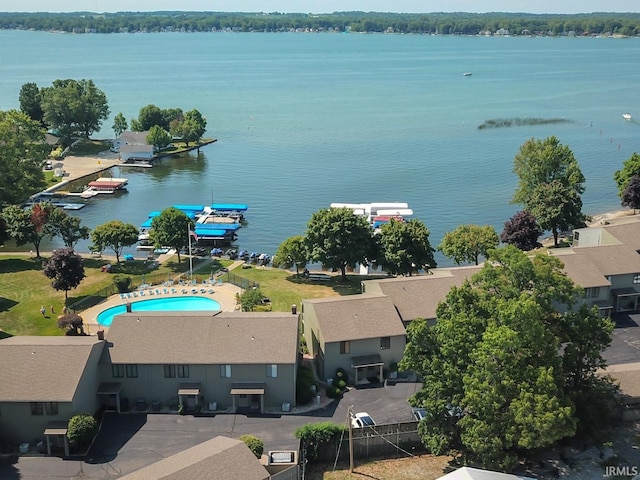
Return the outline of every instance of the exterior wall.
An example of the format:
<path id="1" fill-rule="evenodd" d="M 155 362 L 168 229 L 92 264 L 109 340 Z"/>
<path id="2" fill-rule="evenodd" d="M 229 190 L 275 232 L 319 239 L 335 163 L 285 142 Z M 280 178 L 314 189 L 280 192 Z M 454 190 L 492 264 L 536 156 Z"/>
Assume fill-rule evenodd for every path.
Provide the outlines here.
<path id="1" fill-rule="evenodd" d="M 99 400 L 96 394 L 101 380 L 99 373 L 99 360 L 106 342 L 100 342 L 94 346 L 87 362 L 82 376 L 77 387 L 72 403 L 73 411 L 73 415 L 82 413 L 93 415 L 99 408 Z"/>
<path id="2" fill-rule="evenodd" d="M 277 368 L 277 378 L 267 377 L 267 366 L 262 364 L 236 365 L 231 366 L 232 378 L 221 378 L 220 373 L 220 365 L 189 365 L 189 377 L 183 378 L 177 377 L 177 365 L 175 378 L 164 378 L 164 365 L 138 365 L 138 378 L 113 378 L 111 364 L 105 364 L 101 367 L 102 381 L 118 382 L 122 384 L 120 397 L 129 399 L 129 405 L 134 405 L 137 398 L 144 398 L 147 403 L 158 401 L 164 406 L 178 403 L 178 390 L 181 383 L 199 383 L 201 400 L 203 405 L 216 400 L 219 409 L 230 407 L 233 403 L 233 399 L 230 393 L 233 383 L 265 383 L 264 407 L 278 407 L 284 402 L 288 402 L 295 407 L 296 375 L 296 364 L 279 364 Z"/>
<path id="3" fill-rule="evenodd" d="M 324 351 L 324 340 L 322 337 L 315 310 L 303 301 L 302 308 L 303 312 L 302 313 L 303 333 L 306 340 L 310 355 L 315 359 L 319 355 L 321 351 Z"/>
<path id="4" fill-rule="evenodd" d="M 601 241 L 602 233 L 604 229 L 600 228 L 583 228 L 574 230 L 573 247 L 581 247 L 596 246 L 601 245 Z"/>
<path id="5" fill-rule="evenodd" d="M 0 439 L 7 439 L 16 444 L 27 442 L 33 446 L 35 440 L 40 440 L 44 439 L 43 433 L 47 425 L 52 422 L 66 422 L 74 415 L 74 408 L 70 402 L 62 403 L 58 403 L 58 415 L 32 415 L 29 402 L 9 402 L 0 404 Z"/>
<path id="6" fill-rule="evenodd" d="M 391 341 L 389 349 L 380 349 L 380 337 L 369 339 L 350 341 L 350 352 L 346 354 L 340 354 L 340 342 L 334 342 L 326 344 L 326 352 L 324 366 L 324 370 L 319 373 L 323 379 L 332 378 L 338 368 L 342 368 L 349 373 L 349 382 L 353 382 L 355 373 L 352 367 L 352 357 L 379 354 L 384 364 L 385 369 L 389 369 L 390 363 L 400 361 L 404 353 L 406 342 L 405 336 L 395 336 L 390 338 Z"/>

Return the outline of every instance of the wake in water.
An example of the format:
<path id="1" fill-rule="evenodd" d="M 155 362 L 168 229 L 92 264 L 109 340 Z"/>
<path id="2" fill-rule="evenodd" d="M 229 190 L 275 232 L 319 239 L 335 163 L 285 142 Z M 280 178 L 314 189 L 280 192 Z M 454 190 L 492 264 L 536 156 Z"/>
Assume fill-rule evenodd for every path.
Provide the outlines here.
<path id="1" fill-rule="evenodd" d="M 515 126 L 523 126 L 540 125 L 566 123 L 575 123 L 571 120 L 559 118 L 531 118 L 525 117 L 523 118 L 497 119 L 488 120 L 478 126 L 478 129 L 495 128 L 505 128 Z"/>

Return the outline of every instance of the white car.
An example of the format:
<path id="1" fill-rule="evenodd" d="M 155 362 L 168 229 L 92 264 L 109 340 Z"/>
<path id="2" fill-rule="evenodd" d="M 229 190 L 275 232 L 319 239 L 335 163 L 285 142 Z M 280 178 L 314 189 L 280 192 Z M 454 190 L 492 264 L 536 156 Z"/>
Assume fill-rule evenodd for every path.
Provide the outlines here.
<path id="1" fill-rule="evenodd" d="M 371 427 L 376 425 L 376 424 L 372 417 L 368 413 L 364 412 L 359 412 L 354 415 L 351 420 L 353 428 L 358 428 Z"/>
<path id="2" fill-rule="evenodd" d="M 415 420 L 419 422 L 420 421 L 426 417 L 426 411 L 424 408 L 418 407 L 413 407 L 412 410 L 413 416 Z"/>

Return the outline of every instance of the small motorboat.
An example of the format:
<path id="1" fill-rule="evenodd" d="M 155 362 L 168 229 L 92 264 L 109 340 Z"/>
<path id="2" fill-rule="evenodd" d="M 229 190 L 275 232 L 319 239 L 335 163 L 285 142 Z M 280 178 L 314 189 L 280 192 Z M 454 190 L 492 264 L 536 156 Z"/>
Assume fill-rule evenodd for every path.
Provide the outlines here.
<path id="1" fill-rule="evenodd" d="M 623 113 L 623 118 L 626 120 L 631 120 L 632 118 L 631 114 L 629 113 Z"/>
<path id="2" fill-rule="evenodd" d="M 473 74 L 470 72 L 465 72 L 464 71 L 463 76 L 470 76 Z"/>

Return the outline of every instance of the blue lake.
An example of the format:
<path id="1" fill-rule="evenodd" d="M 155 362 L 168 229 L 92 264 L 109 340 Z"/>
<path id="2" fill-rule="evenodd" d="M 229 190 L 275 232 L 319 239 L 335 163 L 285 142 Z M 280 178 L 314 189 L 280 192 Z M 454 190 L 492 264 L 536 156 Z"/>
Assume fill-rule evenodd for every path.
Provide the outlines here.
<path id="1" fill-rule="evenodd" d="M 248 225 L 239 232 L 238 247 L 272 254 L 283 239 L 304 232 L 311 213 L 334 202 L 406 202 L 431 231 L 432 245 L 437 246 L 445 233 L 464 223 L 492 224 L 498 231 L 519 206 L 510 204 L 517 180 L 512 171 L 514 155 L 527 139 L 554 135 L 573 150 L 587 179 L 583 210 L 589 214 L 620 208 L 612 173 L 639 148 L 640 123 L 622 119 L 624 111 L 640 116 L 637 86 L 640 82 L 640 43 L 639 39 L 449 37 L 435 36 L 328 34 L 204 33 L 73 35 L 0 30 L 0 109 L 17 108 L 20 86 L 29 81 L 45 87 L 58 78 L 92 79 L 107 95 L 112 115 L 95 137 L 111 138 L 113 118 L 120 111 L 130 121 L 144 105 L 152 103 L 162 108 L 198 109 L 208 118 L 208 135 L 219 140 L 197 154 L 165 161 L 149 170 L 113 172 L 129 178 L 129 193 L 111 198 L 97 198 L 77 213 L 90 228 L 116 217 L 139 226 L 150 212 L 175 204 L 206 204 L 212 201 L 249 204 Z M 479 130 L 478 126 L 489 119 L 525 118 L 565 118 L 569 123 Z"/>

